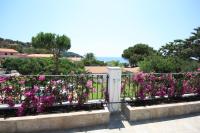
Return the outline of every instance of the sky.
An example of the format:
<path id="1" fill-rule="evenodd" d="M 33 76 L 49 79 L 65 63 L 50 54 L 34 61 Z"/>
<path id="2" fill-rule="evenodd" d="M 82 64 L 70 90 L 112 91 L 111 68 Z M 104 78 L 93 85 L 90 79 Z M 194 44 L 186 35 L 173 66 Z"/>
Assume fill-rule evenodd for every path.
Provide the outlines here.
<path id="1" fill-rule="evenodd" d="M 138 43 L 145 43 L 154 48 L 159 49 L 163 45 L 175 39 L 184 39 L 191 35 L 193 29 L 200 26 L 200 19 L 199 15 L 200 11 L 200 0 L 0 0 L 0 37 L 10 39 L 30 42 L 32 37 L 36 35 L 40 32 L 49 32 L 61 35 L 66 34 L 71 40 L 71 51 L 84 55 L 89 52 L 93 52 L 97 57 L 120 57 L 123 52 L 123 50 Z"/>

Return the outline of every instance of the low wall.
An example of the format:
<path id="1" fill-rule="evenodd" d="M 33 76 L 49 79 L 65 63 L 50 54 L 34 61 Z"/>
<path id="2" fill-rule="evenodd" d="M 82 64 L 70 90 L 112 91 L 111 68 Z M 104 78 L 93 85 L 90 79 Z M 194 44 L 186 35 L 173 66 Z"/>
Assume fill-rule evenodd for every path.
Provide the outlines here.
<path id="1" fill-rule="evenodd" d="M 145 120 L 149 119 L 162 118 L 166 117 L 177 116 L 187 114 L 200 112 L 200 101 L 196 101 L 192 102 L 176 103 L 169 104 L 155 105 L 149 106 L 135 107 L 131 107 L 131 106 L 127 104 L 123 104 L 122 106 L 122 110 L 127 117 L 130 121 Z"/>
<path id="2" fill-rule="evenodd" d="M 33 116 L 13 117 L 5 119 L 1 118 L 0 119 L 0 133 L 13 133 L 32 132 L 43 131 L 54 130 L 58 130 L 70 128 L 82 127 L 95 125 L 104 124 L 108 123 L 110 118 L 110 114 L 106 106 L 104 109 L 100 110 L 87 111 L 73 112 L 69 113 L 49 114 Z"/>

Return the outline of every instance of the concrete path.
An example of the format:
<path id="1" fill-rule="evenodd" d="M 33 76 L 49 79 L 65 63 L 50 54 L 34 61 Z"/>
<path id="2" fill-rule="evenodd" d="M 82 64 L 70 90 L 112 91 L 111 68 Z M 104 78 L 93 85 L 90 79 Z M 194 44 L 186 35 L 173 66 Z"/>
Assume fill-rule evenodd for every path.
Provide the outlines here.
<path id="1" fill-rule="evenodd" d="M 110 122 L 108 125 L 104 125 L 92 127 L 80 128 L 73 129 L 61 131 L 43 132 L 41 133 L 200 133 L 200 113 L 197 114 L 187 115 L 174 118 L 167 118 L 158 120 L 152 120 L 136 122 L 131 122 L 127 121 L 125 117 L 123 115 L 119 114 L 113 114 L 112 113 Z"/>

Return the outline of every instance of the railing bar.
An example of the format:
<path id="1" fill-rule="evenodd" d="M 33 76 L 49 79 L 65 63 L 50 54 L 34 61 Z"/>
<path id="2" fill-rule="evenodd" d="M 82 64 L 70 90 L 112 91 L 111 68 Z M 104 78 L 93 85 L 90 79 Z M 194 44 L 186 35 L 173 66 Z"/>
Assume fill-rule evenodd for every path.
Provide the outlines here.
<path id="1" fill-rule="evenodd" d="M 129 89 L 128 94 L 129 92 L 129 98 L 130 96 L 130 74 L 128 77 Z"/>
<path id="2" fill-rule="evenodd" d="M 44 75 L 47 77 L 59 77 L 72 76 L 78 76 L 91 75 L 95 75 L 93 76 L 100 75 L 109 75 L 106 73 L 93 73 L 89 74 L 75 74 L 69 75 L 71 74 L 67 75 Z M 41 75 L 18 75 L 21 76 L 31 76 L 36 77 Z M 7 76 L 5 75 L 0 75 L 1 76 Z M 8 77 L 9 77 L 9 76 L 8 75 Z"/>
<path id="3" fill-rule="evenodd" d="M 93 84 L 94 81 L 93 76 L 92 74 L 92 87 L 94 87 L 94 82 Z M 93 100 L 93 95 L 94 95 L 92 92 L 92 98 Z"/>
<path id="4" fill-rule="evenodd" d="M 104 87 L 103 83 L 104 85 L 104 78 L 105 77 L 101 76 L 102 80 L 101 78 L 101 100 L 103 98 L 103 94 L 102 91 Z"/>
<path id="5" fill-rule="evenodd" d="M 97 89 L 97 98 L 98 100 L 98 95 L 99 91 L 98 86 L 99 82 L 98 84 L 98 74 L 97 77 L 96 81 Z"/>
<path id="6" fill-rule="evenodd" d="M 106 90 L 104 96 L 105 94 L 105 101 L 108 102 L 109 102 L 109 98 L 108 95 L 109 97 L 108 92 L 108 87 L 109 75 L 107 75 L 106 78 Z"/>

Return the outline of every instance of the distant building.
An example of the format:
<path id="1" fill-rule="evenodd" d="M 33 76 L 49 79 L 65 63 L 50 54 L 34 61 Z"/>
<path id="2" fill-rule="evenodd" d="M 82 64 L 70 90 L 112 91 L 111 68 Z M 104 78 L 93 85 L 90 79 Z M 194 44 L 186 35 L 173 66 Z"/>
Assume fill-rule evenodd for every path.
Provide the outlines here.
<path id="1" fill-rule="evenodd" d="M 13 49 L 1 48 L 0 49 L 0 57 L 13 56 L 17 55 L 18 53 L 19 52 Z"/>
<path id="2" fill-rule="evenodd" d="M 106 73 L 108 73 L 107 66 L 86 66 L 85 68 L 87 72 L 95 74 Z M 139 67 L 136 67 L 132 68 L 122 68 L 122 72 L 129 73 L 136 73 L 140 72 L 140 71 Z"/>
<path id="3" fill-rule="evenodd" d="M 7 58 L 7 57 L 22 58 L 49 58 L 53 57 L 53 54 L 32 54 L 20 53 L 17 51 L 13 49 L 1 48 L 0 49 L 0 62 L 1 64 L 1 59 Z M 67 57 L 67 59 L 73 62 L 81 61 L 82 59 L 82 57 Z"/>
<path id="4" fill-rule="evenodd" d="M 26 57 L 29 58 L 48 58 L 53 57 L 53 54 L 27 54 Z"/>
<path id="5" fill-rule="evenodd" d="M 87 72 L 95 74 L 106 73 L 108 73 L 107 68 L 107 66 L 86 66 L 85 69 Z"/>
<path id="6" fill-rule="evenodd" d="M 82 59 L 82 57 L 67 57 L 67 59 L 73 62 L 81 61 Z"/>
<path id="7" fill-rule="evenodd" d="M 123 72 L 136 73 L 140 72 L 140 68 L 138 67 L 135 67 L 131 68 L 123 68 L 122 70 Z"/>

